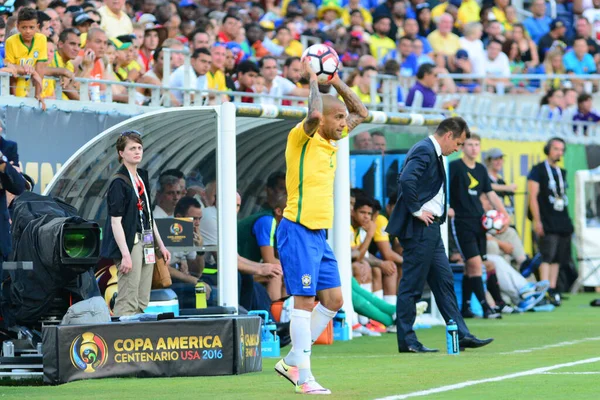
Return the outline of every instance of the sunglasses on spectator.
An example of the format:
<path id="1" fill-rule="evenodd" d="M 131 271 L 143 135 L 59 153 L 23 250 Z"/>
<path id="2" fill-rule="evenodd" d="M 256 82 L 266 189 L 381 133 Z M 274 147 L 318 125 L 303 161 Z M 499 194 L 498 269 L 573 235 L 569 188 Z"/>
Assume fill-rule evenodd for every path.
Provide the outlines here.
<path id="1" fill-rule="evenodd" d="M 121 136 L 126 136 L 135 135 L 142 136 L 140 132 L 136 130 L 128 130 L 121 133 Z"/>

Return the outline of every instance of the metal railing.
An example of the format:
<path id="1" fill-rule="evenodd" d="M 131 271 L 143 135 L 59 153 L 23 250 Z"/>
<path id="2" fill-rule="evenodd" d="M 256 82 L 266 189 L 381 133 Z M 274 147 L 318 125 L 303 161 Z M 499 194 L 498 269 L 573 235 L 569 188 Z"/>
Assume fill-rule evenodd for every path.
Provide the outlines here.
<path id="1" fill-rule="evenodd" d="M 589 142 L 600 142 L 600 125 L 588 122 L 572 122 L 574 111 L 564 112 L 559 119 L 551 119 L 545 114 L 547 110 L 532 102 L 517 106 L 516 101 L 498 102 L 493 100 L 497 97 L 490 95 L 464 96 L 454 95 L 439 95 L 435 108 L 421 108 L 417 100 L 410 108 L 398 102 L 397 95 L 399 81 L 395 76 L 377 75 L 371 79 L 370 95 L 372 99 L 378 96 L 382 99 L 380 103 L 373 102 L 365 104 L 371 111 L 418 113 L 431 113 L 447 115 L 461 115 L 474 127 L 482 132 L 488 132 L 493 135 L 497 133 L 504 139 L 535 140 L 542 139 L 552 134 Z M 301 97 L 287 96 L 273 96 L 260 93 L 205 90 L 154 85 L 83 78 L 74 78 L 80 85 L 78 91 L 81 101 L 90 101 L 89 87 L 93 84 L 102 84 L 107 86 L 99 100 L 106 103 L 112 102 L 114 93 L 113 86 L 120 85 L 127 89 L 127 103 L 131 105 L 141 105 L 153 107 L 167 106 L 172 91 L 180 91 L 184 93 L 182 106 L 216 104 L 221 104 L 222 95 L 227 95 L 232 101 L 241 103 L 242 97 L 251 98 L 258 104 L 264 98 L 279 103 L 283 100 L 288 100 L 292 106 L 306 106 L 306 99 Z M 0 88 L 2 96 L 10 92 L 10 74 L 0 73 Z M 455 110 L 442 109 L 442 105 L 447 99 L 461 99 Z M 59 79 L 51 78 L 56 80 L 56 98 L 61 99 L 62 91 Z M 447 76 L 453 78 L 475 78 L 475 75 L 462 75 L 452 74 Z M 150 96 L 141 97 L 137 89 L 149 90 Z M 529 74 L 523 77 L 531 79 L 549 76 Z M 571 77 L 571 75 L 552 75 L 549 79 Z M 589 78 L 600 80 L 600 75 L 590 75 Z M 30 97 L 34 94 L 30 86 Z"/>

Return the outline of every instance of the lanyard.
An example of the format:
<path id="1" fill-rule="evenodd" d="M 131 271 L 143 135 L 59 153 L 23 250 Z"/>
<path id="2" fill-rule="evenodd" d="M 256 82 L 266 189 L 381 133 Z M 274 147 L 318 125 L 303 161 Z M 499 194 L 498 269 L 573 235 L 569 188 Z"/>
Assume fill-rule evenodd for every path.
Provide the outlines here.
<path id="1" fill-rule="evenodd" d="M 144 190 L 145 203 L 148 208 L 149 228 L 152 229 L 152 216 L 150 208 L 149 209 L 150 204 L 148 199 L 147 192 L 145 185 L 140 176 L 136 173 L 137 176 Z M 139 202 L 140 200 L 139 193 L 137 189 L 137 179 L 133 176 L 129 170 L 128 171 L 129 175 L 132 182 L 135 186 L 134 191 Z M 139 210 L 141 226 L 144 231 L 143 214 L 143 210 Z"/>
<path id="2" fill-rule="evenodd" d="M 549 178 L 549 188 L 553 191 L 554 197 L 558 198 L 560 193 L 560 197 L 563 197 L 565 193 L 563 177 L 561 171 L 559 167 L 555 167 L 556 172 L 558 177 L 559 185 L 560 192 L 558 193 L 557 192 L 556 182 L 553 175 L 548 162 L 546 159 L 545 165 Z"/>

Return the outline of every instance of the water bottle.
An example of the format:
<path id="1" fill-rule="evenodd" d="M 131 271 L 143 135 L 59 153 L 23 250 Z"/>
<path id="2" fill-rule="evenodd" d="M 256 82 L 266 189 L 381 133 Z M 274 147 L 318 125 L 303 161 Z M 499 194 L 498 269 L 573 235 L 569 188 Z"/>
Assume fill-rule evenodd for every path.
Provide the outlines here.
<path id="1" fill-rule="evenodd" d="M 446 329 L 447 349 L 447 353 L 450 355 L 455 355 L 459 354 L 459 347 L 458 328 L 456 323 L 452 320 L 450 320 L 447 325 Z"/>
<path id="2" fill-rule="evenodd" d="M 196 285 L 195 287 L 196 303 L 196 309 L 202 309 L 207 307 L 206 293 L 206 289 L 204 283 L 199 281 Z"/>

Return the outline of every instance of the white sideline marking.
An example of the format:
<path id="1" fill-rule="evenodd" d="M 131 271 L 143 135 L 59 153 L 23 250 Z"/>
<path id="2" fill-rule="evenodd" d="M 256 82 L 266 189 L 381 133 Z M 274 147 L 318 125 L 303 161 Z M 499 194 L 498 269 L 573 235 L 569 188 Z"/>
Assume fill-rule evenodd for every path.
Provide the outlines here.
<path id="1" fill-rule="evenodd" d="M 586 338 L 552 344 L 527 349 L 510 351 L 511 352 L 503 352 L 498 354 L 506 355 L 510 354 L 529 353 L 535 351 L 567 346 L 588 342 L 593 341 L 600 341 L 600 337 L 589 337 L 591 338 Z"/>
<path id="2" fill-rule="evenodd" d="M 600 374 L 600 371 L 594 371 L 592 372 L 547 372 L 541 373 L 544 375 L 596 375 Z"/>
<path id="3" fill-rule="evenodd" d="M 395 395 L 377 399 L 375 400 L 400 400 L 414 397 L 418 397 L 455 390 L 485 383 L 495 382 L 527 376 L 541 374 L 552 370 L 585 364 L 598 362 L 600 361 L 600 357 L 596 357 L 568 363 L 553 365 L 553 366 L 538 368 L 526 371 L 490 378 L 472 381 L 468 381 L 456 384 L 449 385 L 431 389 L 400 395 Z"/>

